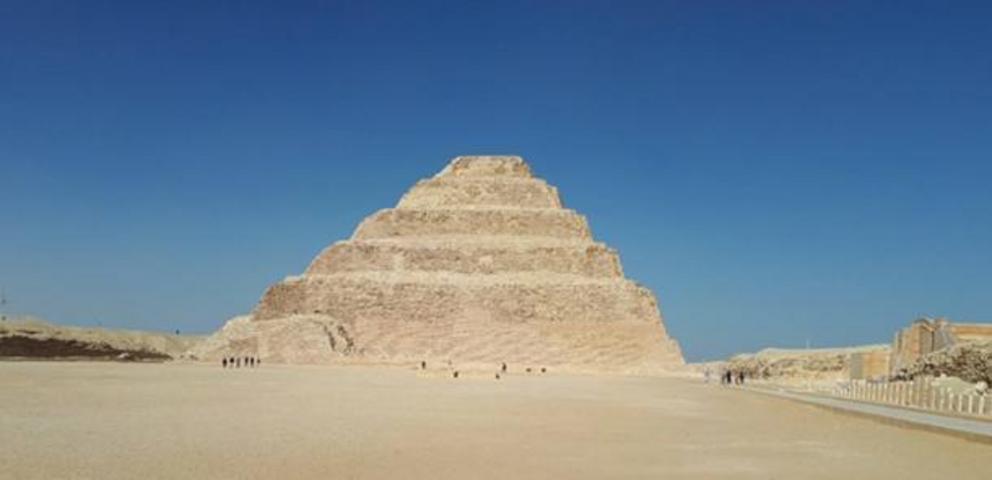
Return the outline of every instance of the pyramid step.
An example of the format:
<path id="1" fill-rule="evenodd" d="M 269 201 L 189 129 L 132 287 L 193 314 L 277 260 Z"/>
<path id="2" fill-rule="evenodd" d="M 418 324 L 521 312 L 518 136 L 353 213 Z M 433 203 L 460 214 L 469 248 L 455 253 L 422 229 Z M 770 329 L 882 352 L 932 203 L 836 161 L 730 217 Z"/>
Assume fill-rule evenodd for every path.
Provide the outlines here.
<path id="1" fill-rule="evenodd" d="M 485 321 L 513 322 L 562 322 L 566 324 L 629 322 L 649 324 L 663 332 L 658 305 L 650 291 L 629 281 L 620 279 L 590 279 L 565 275 L 535 274 L 470 275 L 460 274 L 363 272 L 343 274 L 293 277 L 273 285 L 265 294 L 253 313 L 255 319 L 262 320 L 300 314 L 328 315 L 342 321 L 373 320 L 387 325 L 413 321 L 429 322 L 458 320 L 465 317 L 484 317 Z"/>
<path id="2" fill-rule="evenodd" d="M 440 208 L 502 207 L 515 208 L 561 208 L 561 202 L 556 188 L 539 179 L 516 177 L 443 176 L 420 181 L 405 194 L 396 208 L 417 208 L 421 209 Z"/>
<path id="3" fill-rule="evenodd" d="M 498 156 L 489 155 L 485 156 L 460 156 L 453 159 L 449 165 L 436 176 L 465 177 L 531 177 L 531 171 L 529 166 L 520 156 Z"/>
<path id="4" fill-rule="evenodd" d="M 445 242 L 433 241 L 419 242 L 415 239 L 410 241 L 349 241 L 339 242 L 326 249 L 314 260 L 306 271 L 306 275 L 329 274 L 356 271 L 407 271 L 448 272 L 474 274 L 490 274 L 512 272 L 548 272 L 593 277 L 617 278 L 623 275 L 617 253 L 603 244 L 588 242 Z"/>
<path id="5" fill-rule="evenodd" d="M 457 209 L 446 210 L 434 209 L 383 209 L 364 220 L 355 231 L 352 239 L 367 239 L 414 236 L 465 235 L 539 236 L 560 238 L 591 239 L 591 234 L 585 217 L 567 209 L 475 209 L 471 210 Z"/>

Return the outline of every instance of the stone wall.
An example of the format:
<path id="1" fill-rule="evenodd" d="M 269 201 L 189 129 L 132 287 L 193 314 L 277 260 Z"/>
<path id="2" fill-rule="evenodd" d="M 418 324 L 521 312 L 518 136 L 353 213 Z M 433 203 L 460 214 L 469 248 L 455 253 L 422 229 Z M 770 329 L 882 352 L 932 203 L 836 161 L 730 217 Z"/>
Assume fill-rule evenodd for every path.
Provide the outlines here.
<path id="1" fill-rule="evenodd" d="M 877 350 L 853 353 L 850 357 L 850 374 L 849 378 L 853 380 L 864 380 L 884 378 L 889 375 L 889 362 L 891 354 L 890 349 L 881 349 Z"/>

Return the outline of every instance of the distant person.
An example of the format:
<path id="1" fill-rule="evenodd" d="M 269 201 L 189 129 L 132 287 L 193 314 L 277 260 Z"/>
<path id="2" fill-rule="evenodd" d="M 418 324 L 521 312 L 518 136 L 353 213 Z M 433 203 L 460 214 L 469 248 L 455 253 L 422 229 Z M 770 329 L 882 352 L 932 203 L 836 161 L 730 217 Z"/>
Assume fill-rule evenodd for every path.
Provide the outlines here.
<path id="1" fill-rule="evenodd" d="M 501 370 L 504 374 L 507 370 L 507 365 L 504 361 L 501 366 Z"/>
<path id="2" fill-rule="evenodd" d="M 425 370 L 426 368 L 426 361 L 421 361 L 420 366 L 422 370 Z"/>
<path id="3" fill-rule="evenodd" d="M 456 379 L 459 377 L 459 373 L 456 369 L 453 373 L 453 378 L 457 378 Z"/>
<path id="4" fill-rule="evenodd" d="M 240 368 L 241 364 L 241 359 L 240 357 L 236 357 L 235 360 L 236 368 Z"/>
<path id="5" fill-rule="evenodd" d="M 745 374 L 742 370 L 738 375 L 738 383 L 739 385 L 743 385 L 745 382 Z"/>
<path id="6" fill-rule="evenodd" d="M 222 360 L 222 367 L 226 369 L 227 368 L 227 364 L 228 362 L 226 357 L 225 356 Z"/>

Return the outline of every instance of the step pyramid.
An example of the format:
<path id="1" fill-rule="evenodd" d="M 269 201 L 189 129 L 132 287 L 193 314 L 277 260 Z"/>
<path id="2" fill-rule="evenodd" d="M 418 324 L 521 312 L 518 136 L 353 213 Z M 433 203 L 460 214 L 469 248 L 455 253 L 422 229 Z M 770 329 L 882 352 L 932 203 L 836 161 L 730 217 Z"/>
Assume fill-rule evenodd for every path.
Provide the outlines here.
<path id="1" fill-rule="evenodd" d="M 379 211 L 362 221 L 350 239 L 338 242 L 321 251 L 301 276 L 289 277 L 269 287 L 250 316 L 233 319 L 194 353 L 199 358 L 212 359 L 231 354 L 252 354 L 276 362 L 305 363 L 421 363 L 489 367 L 503 363 L 575 371 L 650 373 L 684 364 L 678 344 L 667 335 L 654 294 L 624 277 L 617 251 L 595 241 L 584 216 L 563 207 L 556 188 L 533 176 L 529 166 L 517 156 L 459 156 L 434 177 L 420 181 L 402 197 L 397 206 Z"/>

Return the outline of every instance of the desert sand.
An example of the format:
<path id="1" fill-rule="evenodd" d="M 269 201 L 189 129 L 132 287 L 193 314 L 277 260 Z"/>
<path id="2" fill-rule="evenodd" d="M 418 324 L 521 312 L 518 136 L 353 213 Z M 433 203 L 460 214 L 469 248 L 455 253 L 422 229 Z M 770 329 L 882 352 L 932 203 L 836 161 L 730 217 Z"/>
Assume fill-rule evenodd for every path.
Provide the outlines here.
<path id="1" fill-rule="evenodd" d="M 0 478 L 698 478 L 770 479 L 822 478 L 965 479 L 985 477 L 992 446 L 931 432 L 908 429 L 749 392 L 675 378 L 525 374 L 511 364 L 511 373 L 500 380 L 478 374 L 454 379 L 440 371 L 425 374 L 412 368 L 263 365 L 260 369 L 223 370 L 217 365 L 197 363 L 129 364 L 98 362 L 0 362 Z"/>

